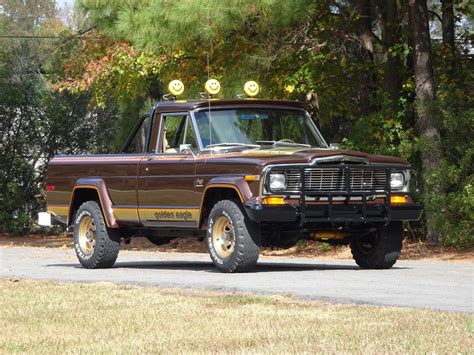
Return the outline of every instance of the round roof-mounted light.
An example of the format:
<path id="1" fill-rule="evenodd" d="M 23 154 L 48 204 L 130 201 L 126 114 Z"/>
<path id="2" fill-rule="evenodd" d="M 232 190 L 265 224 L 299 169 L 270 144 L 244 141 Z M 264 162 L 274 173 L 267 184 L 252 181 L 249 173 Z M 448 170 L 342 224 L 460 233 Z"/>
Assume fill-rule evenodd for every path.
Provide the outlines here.
<path id="1" fill-rule="evenodd" d="M 210 95 L 217 95 L 220 91 L 221 86 L 220 85 L 219 81 L 218 81 L 215 79 L 209 79 L 205 84 L 205 88 L 206 92 Z"/>
<path id="2" fill-rule="evenodd" d="M 181 95 L 184 91 L 184 84 L 179 80 L 174 80 L 169 83 L 168 88 L 169 91 L 172 95 L 177 96 Z"/>
<path id="3" fill-rule="evenodd" d="M 244 85 L 244 90 L 245 94 L 249 97 L 254 97 L 259 93 L 260 89 L 260 88 L 257 82 L 253 81 L 247 81 Z"/>

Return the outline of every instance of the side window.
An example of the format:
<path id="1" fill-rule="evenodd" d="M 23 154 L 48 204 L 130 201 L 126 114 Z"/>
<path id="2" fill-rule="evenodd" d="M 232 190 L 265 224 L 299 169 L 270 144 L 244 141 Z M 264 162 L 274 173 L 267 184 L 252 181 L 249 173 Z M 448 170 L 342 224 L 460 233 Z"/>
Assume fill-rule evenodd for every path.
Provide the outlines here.
<path id="1" fill-rule="evenodd" d="M 140 126 L 136 132 L 135 135 L 131 141 L 125 152 L 126 153 L 141 153 L 145 152 L 147 133 L 148 125 L 149 121 L 149 117 L 146 117 L 142 122 Z"/>
<path id="2" fill-rule="evenodd" d="M 193 151 L 197 151 L 197 147 L 196 140 L 190 117 L 186 115 L 171 115 L 163 117 L 162 124 L 163 122 L 162 137 L 162 143 L 161 152 L 171 154 L 179 153 L 181 144 L 186 144 L 190 145 Z"/>

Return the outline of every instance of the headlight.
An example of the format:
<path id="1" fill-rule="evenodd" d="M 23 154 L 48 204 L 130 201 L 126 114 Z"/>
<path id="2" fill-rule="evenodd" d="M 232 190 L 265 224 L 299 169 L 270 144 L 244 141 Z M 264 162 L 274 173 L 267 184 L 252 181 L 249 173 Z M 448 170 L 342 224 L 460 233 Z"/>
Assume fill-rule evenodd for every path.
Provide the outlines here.
<path id="1" fill-rule="evenodd" d="M 274 191 L 283 190 L 286 188 L 286 175 L 282 173 L 270 173 L 269 180 L 269 188 Z"/>
<path id="2" fill-rule="evenodd" d="M 392 191 L 393 190 L 401 190 L 404 188 L 405 184 L 405 178 L 403 173 L 401 172 L 395 172 L 391 173 L 391 178 L 390 183 Z"/>

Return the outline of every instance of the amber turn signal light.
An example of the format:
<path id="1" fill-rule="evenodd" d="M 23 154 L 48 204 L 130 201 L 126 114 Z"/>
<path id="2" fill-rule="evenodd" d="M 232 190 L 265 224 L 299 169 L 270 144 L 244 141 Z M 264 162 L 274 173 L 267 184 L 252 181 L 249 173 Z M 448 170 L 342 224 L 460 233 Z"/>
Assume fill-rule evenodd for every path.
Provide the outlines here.
<path id="1" fill-rule="evenodd" d="M 390 198 L 390 202 L 392 205 L 401 204 L 406 204 L 408 201 L 407 196 L 399 195 L 392 195 Z"/>
<path id="2" fill-rule="evenodd" d="M 285 204 L 284 198 L 282 197 L 267 197 L 263 198 L 263 204 L 268 205 L 281 205 Z"/>
<path id="3" fill-rule="evenodd" d="M 260 180 L 260 176 L 258 175 L 245 175 L 244 179 L 247 181 L 258 181 Z"/>

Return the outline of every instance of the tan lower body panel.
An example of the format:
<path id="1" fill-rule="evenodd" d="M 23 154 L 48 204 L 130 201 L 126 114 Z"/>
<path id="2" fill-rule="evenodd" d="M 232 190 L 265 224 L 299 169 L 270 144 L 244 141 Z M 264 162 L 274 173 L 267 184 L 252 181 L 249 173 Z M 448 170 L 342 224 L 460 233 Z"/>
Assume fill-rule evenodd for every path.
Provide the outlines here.
<path id="1" fill-rule="evenodd" d="M 197 221 L 199 217 L 199 208 L 139 208 L 140 216 L 149 221 L 182 221 L 186 222 L 191 221 Z"/>
<path id="2" fill-rule="evenodd" d="M 138 222 L 139 218 L 137 208 L 113 208 L 113 214 L 117 221 L 134 221 Z"/>
<path id="3" fill-rule="evenodd" d="M 186 222 L 191 221 L 197 221 L 199 218 L 199 208 L 128 208 L 123 208 L 113 208 L 113 213 L 118 221 L 139 221 L 139 216 L 148 221 L 182 221 Z"/>
<path id="4" fill-rule="evenodd" d="M 59 216 L 62 217 L 67 218 L 69 213 L 69 206 L 67 205 L 55 205 L 53 206 L 48 206 L 47 211 L 48 212 L 55 216 Z"/>
<path id="5" fill-rule="evenodd" d="M 127 208 L 117 207 L 113 209 L 113 214 L 117 221 L 140 221 L 139 214 L 145 219 L 149 221 L 184 221 L 182 222 L 197 221 L 199 218 L 199 208 Z M 67 218 L 69 213 L 69 206 L 65 205 L 59 206 L 48 206 L 48 212 L 56 216 Z"/>

